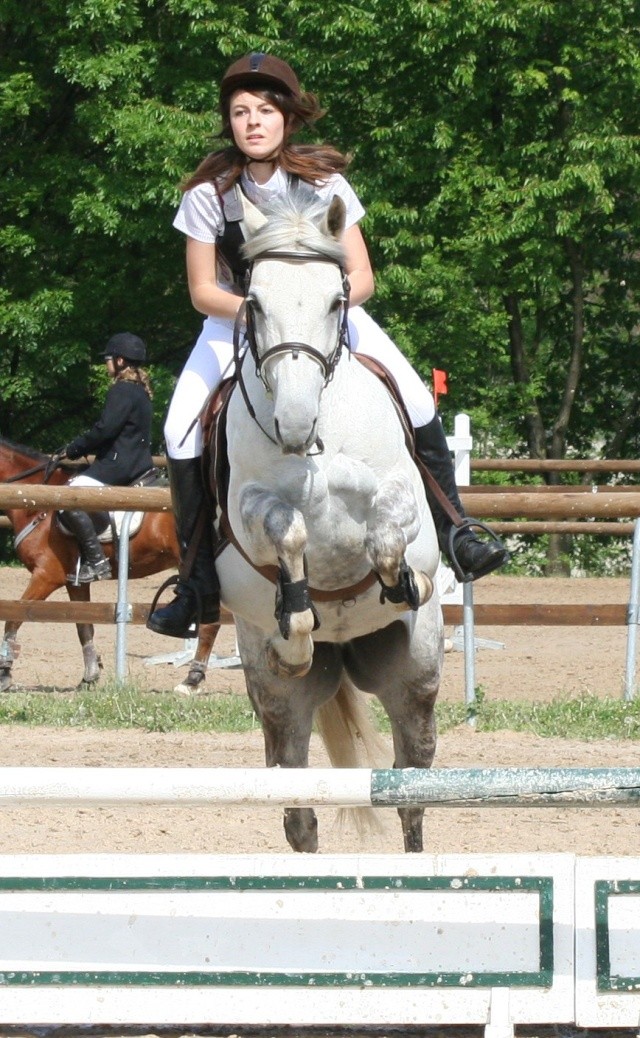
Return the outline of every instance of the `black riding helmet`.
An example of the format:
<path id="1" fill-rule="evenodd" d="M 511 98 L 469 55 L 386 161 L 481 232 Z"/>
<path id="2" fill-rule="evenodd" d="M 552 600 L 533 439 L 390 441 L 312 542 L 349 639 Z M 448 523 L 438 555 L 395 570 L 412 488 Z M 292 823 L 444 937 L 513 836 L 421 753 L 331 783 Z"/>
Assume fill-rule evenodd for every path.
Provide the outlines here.
<path id="1" fill-rule="evenodd" d="M 103 353 L 104 357 L 120 357 L 135 364 L 144 364 L 146 360 L 146 346 L 143 340 L 139 337 L 129 332 L 122 332 L 114 335 L 109 339 L 104 348 Z"/>

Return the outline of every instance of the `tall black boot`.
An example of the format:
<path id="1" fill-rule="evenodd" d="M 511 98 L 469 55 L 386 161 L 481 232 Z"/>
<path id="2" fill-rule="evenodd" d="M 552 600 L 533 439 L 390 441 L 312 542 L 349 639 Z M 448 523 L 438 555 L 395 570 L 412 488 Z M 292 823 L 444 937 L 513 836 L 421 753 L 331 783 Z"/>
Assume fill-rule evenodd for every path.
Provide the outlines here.
<path id="1" fill-rule="evenodd" d="M 174 637 L 187 638 L 196 635 L 199 623 L 217 623 L 220 615 L 220 594 L 214 558 L 211 521 L 209 516 L 199 522 L 202 509 L 209 507 L 205 499 L 200 457 L 178 460 L 167 458 L 167 464 L 181 560 L 179 576 L 165 583 L 156 596 L 154 605 L 163 589 L 172 584 L 176 585 L 174 599 L 166 606 L 153 609 L 145 625 L 156 633 Z M 184 572 L 190 545 L 194 536 L 199 536 L 198 547 L 189 573 Z"/>
<path id="2" fill-rule="evenodd" d="M 78 574 L 68 574 L 68 580 L 72 583 L 87 583 L 97 580 L 112 579 L 111 563 L 107 559 L 98 538 L 92 517 L 85 512 L 77 509 L 66 509 L 59 512 L 64 525 L 71 531 L 76 538 L 80 547 L 81 563 Z"/>
<path id="3" fill-rule="evenodd" d="M 509 559 L 509 553 L 497 536 L 489 531 L 490 540 L 481 540 L 474 532 L 474 526 L 479 526 L 486 530 L 483 524 L 478 524 L 473 520 L 467 520 L 463 526 L 457 527 L 441 505 L 428 481 L 424 479 L 425 492 L 433 517 L 440 548 L 451 564 L 459 580 L 463 582 L 476 580 L 505 564 Z M 458 494 L 451 455 L 440 419 L 437 414 L 430 423 L 415 429 L 416 454 L 430 472 L 461 519 L 467 519 Z"/>

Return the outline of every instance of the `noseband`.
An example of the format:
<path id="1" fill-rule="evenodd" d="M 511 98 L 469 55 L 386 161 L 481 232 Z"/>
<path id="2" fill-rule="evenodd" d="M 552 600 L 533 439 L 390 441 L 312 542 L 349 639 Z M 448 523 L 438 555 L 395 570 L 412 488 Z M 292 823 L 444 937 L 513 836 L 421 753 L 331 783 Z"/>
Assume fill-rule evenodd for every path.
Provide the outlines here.
<path id="1" fill-rule="evenodd" d="M 247 272 L 245 298 L 238 311 L 235 322 L 233 340 L 236 370 L 244 400 L 250 415 L 272 442 L 276 443 L 272 436 L 260 425 L 248 397 L 242 377 L 240 350 L 241 328 L 243 317 L 246 322 L 246 340 L 255 365 L 256 374 L 262 382 L 268 395 L 271 391 L 264 366 L 276 357 L 289 354 L 296 360 L 301 353 L 318 364 L 323 374 L 323 390 L 331 380 L 344 346 L 349 351 L 348 311 L 350 286 L 344 269 L 338 261 L 322 254 L 275 250 L 262 252 L 254 258 Z M 281 342 L 268 349 L 260 356 L 255 333 L 254 316 L 250 300 L 247 298 L 255 261 L 263 259 L 282 259 L 297 262 L 322 262 L 334 264 L 339 268 L 342 282 L 343 302 L 335 347 L 328 356 L 309 344 L 295 341 Z"/>

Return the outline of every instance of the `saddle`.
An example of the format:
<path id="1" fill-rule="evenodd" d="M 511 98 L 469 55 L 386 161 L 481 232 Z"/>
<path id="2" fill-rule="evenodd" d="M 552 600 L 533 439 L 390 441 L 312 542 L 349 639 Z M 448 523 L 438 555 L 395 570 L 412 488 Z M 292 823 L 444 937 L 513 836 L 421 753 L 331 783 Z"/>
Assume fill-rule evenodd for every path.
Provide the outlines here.
<path id="1" fill-rule="evenodd" d="M 125 510 L 118 511 L 90 513 L 100 543 L 119 543 Z M 127 485 L 135 487 L 166 485 L 167 481 L 158 468 L 153 467 Z M 136 510 L 133 514 L 129 528 L 129 540 L 139 532 L 146 512 Z M 59 513 L 55 513 L 55 520 L 61 532 L 66 536 L 73 537 L 74 535 L 65 525 Z"/>

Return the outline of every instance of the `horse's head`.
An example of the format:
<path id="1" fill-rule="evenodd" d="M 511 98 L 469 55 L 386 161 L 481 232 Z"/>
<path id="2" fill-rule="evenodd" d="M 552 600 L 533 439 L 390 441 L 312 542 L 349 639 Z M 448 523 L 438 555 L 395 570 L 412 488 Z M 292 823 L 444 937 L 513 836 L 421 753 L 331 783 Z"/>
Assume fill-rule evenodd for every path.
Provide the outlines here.
<path id="1" fill-rule="evenodd" d="M 322 391 L 332 375 L 346 341 L 346 312 L 348 301 L 348 285 L 343 267 L 344 254 L 340 241 L 345 225 L 345 205 L 337 196 L 327 205 L 308 191 L 296 191 L 273 202 L 266 211 L 267 223 L 254 234 L 243 248 L 251 264 L 247 302 L 247 330 L 256 368 L 267 393 L 273 400 L 275 437 L 285 453 L 304 454 L 316 443 L 319 404 Z"/>

